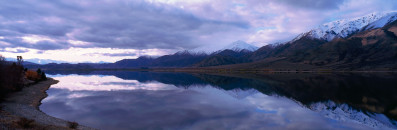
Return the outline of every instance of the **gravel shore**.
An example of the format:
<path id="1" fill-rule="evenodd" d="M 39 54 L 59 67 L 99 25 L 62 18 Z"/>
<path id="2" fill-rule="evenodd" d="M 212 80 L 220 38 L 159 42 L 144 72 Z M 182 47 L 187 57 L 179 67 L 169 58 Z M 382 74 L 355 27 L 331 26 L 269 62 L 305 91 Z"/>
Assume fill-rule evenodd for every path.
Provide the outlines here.
<path id="1" fill-rule="evenodd" d="M 46 89 L 47 91 L 51 85 L 58 83 L 58 81 L 48 77 L 48 80 L 37 83 L 28 87 L 25 87 L 22 91 L 18 92 L 12 94 L 3 101 L 0 106 L 0 129 L 21 129 L 25 128 L 20 125 L 22 117 L 30 120 L 34 120 L 29 127 L 31 129 L 71 129 L 68 121 L 60 119 L 50 116 L 39 110 L 39 105 L 41 104 L 41 100 L 47 97 Z M 76 129 L 93 129 L 91 128 L 80 125 Z"/>

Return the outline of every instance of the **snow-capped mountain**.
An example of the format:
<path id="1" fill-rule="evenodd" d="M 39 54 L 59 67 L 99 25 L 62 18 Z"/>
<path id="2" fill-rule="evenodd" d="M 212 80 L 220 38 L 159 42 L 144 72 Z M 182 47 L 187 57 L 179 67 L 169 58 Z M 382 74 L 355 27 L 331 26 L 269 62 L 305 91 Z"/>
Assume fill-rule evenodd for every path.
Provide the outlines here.
<path id="1" fill-rule="evenodd" d="M 191 50 L 187 50 L 189 53 L 194 54 L 210 54 L 216 51 L 217 51 L 217 50 L 211 47 L 204 46 L 200 46 L 202 47 L 195 48 Z"/>
<path id="2" fill-rule="evenodd" d="M 259 48 L 255 46 L 247 43 L 243 41 L 239 40 L 240 41 L 236 41 L 228 45 L 221 49 L 222 50 L 227 50 L 227 49 L 235 51 L 243 51 L 241 50 L 255 51 Z"/>
<path id="3" fill-rule="evenodd" d="M 308 36 L 314 38 L 330 41 L 334 39 L 339 37 L 341 38 L 345 38 L 355 33 L 360 31 L 379 28 L 384 26 L 389 23 L 394 21 L 397 20 L 397 11 L 393 11 L 395 12 L 378 12 L 369 14 L 362 17 L 358 17 L 356 18 L 339 20 L 331 22 L 321 25 L 317 28 L 313 29 L 308 32 L 304 33 L 300 35 L 292 41 L 295 41 L 299 39 L 304 36 Z"/>
<path id="4" fill-rule="evenodd" d="M 211 54 L 216 52 L 220 52 L 224 50 L 232 50 L 238 52 L 244 50 L 253 52 L 260 48 L 253 45 L 252 45 L 240 40 L 239 40 L 237 41 L 236 41 L 223 47 L 223 48 L 208 46 L 204 46 L 200 47 L 190 50 L 188 50 L 189 53 L 194 54 L 201 54 L 199 55 L 206 54 Z"/>
<path id="5" fill-rule="evenodd" d="M 202 56 L 210 54 L 209 52 L 199 51 L 185 50 L 183 51 L 179 51 L 174 54 L 175 55 L 191 55 L 198 56 Z"/>

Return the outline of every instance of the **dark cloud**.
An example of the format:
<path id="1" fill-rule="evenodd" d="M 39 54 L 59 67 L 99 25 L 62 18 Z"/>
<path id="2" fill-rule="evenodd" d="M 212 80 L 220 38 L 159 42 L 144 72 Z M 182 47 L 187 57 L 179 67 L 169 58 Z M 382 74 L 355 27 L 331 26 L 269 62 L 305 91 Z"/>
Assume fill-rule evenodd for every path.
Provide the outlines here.
<path id="1" fill-rule="evenodd" d="M 180 0 L 175 2 L 156 1 L 152 3 L 147 0 L 98 0 L 94 1 L 64 0 L 46 0 L 40 1 L 22 0 L 0 1 L 0 37 L 6 37 L 11 45 L 4 44 L 0 48 L 11 47 L 24 47 L 40 49 L 63 49 L 72 47 L 83 48 L 99 47 L 104 48 L 143 49 L 168 49 L 172 50 L 183 49 L 191 49 L 195 47 L 216 44 L 224 45 L 237 40 L 246 40 L 256 42 L 271 43 L 290 40 L 298 34 L 333 19 L 356 17 L 377 11 L 389 11 L 397 8 L 396 0 L 385 0 L 381 1 L 371 0 L 364 2 L 357 0 L 257 0 L 235 1 L 222 0 L 193 2 Z M 40 43 L 38 47 L 17 39 L 31 35 L 45 36 L 53 39 L 54 46 L 44 47 L 50 43 Z M 78 41 L 91 44 L 74 44 L 69 40 Z M 265 30 L 257 35 L 259 29 Z"/>
<path id="2" fill-rule="evenodd" d="M 58 42 L 43 41 L 39 41 L 41 42 L 37 42 L 36 44 L 30 46 L 30 48 L 33 48 L 41 50 L 54 50 L 59 49 L 68 48 L 68 43 Z"/>
<path id="3" fill-rule="evenodd" d="M 4 52 L 17 53 L 25 53 L 30 51 L 27 49 L 22 49 L 10 50 L 0 49 L 0 52 Z"/>
<path id="4" fill-rule="evenodd" d="M 72 47 L 102 47 L 143 49 L 158 48 L 164 49 L 191 48 L 197 46 L 198 42 L 197 37 L 210 33 L 243 28 L 247 29 L 250 25 L 246 22 L 238 21 L 206 20 L 195 16 L 179 8 L 162 4 L 153 4 L 143 1 L 114 1 L 110 2 L 105 0 L 101 1 L 66 1 L 58 0 L 54 1 L 50 0 L 37 2 L 38 1 L 21 0 L 23 1 L 6 1 L 0 2 L 0 20 L 5 22 L 0 22 L 0 35 L 9 38 L 8 43 L 13 44 L 12 47 L 25 47 L 45 50 L 60 49 Z M 37 35 L 46 36 L 56 41 L 54 42 L 40 42 L 35 45 L 28 44 L 18 38 L 31 35 Z M 92 44 L 84 46 L 69 43 L 68 40 L 75 40 L 92 43 Z M 208 33 L 208 28 L 212 29 Z"/>
<path id="5" fill-rule="evenodd" d="M 298 0 L 300 1 L 294 0 L 279 0 L 280 2 L 287 3 L 294 6 L 305 8 L 322 9 L 338 9 L 339 7 L 345 0 Z"/>
<path id="6" fill-rule="evenodd" d="M 24 41 L 20 38 L 6 38 L 4 39 L 0 39 L 0 41 L 8 43 L 11 43 L 11 45 L 5 47 L 23 47 L 36 49 L 41 50 L 53 50 L 67 48 L 70 46 L 69 43 L 61 42 L 49 41 L 47 40 L 39 41 L 35 43 L 29 43 Z"/>
<path id="7" fill-rule="evenodd" d="M 58 17 L 62 17 L 62 12 L 61 8 L 54 8 L 55 5 L 48 3 L 43 2 L 41 3 L 29 1 L 14 1 L 10 2 L 2 2 L 0 6 L 0 14 L 3 18 L 2 20 L 6 22 L 0 25 L 0 30 L 1 32 L 5 31 L 14 33 L 14 35 L 34 34 L 38 35 L 53 36 L 65 36 L 66 33 L 71 31 L 72 28 L 71 23 L 65 23 L 71 19 L 55 18 Z M 64 22 L 60 21 L 64 20 Z"/>
<path id="8" fill-rule="evenodd" d="M 324 10 L 337 9 L 338 9 L 340 5 L 344 3 L 346 1 L 344 0 L 272 0 L 273 2 L 278 3 L 279 3 L 293 7 L 308 9 Z"/>

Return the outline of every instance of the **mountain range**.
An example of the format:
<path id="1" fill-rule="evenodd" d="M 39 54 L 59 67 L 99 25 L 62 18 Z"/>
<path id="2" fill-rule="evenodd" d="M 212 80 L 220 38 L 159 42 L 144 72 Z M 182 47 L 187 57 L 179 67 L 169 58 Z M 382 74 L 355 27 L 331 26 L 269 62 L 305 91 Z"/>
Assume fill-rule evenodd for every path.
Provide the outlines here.
<path id="1" fill-rule="evenodd" d="M 65 63 L 59 64 L 53 63 L 41 65 L 28 62 L 25 63 L 25 66 L 29 68 L 59 69 L 63 69 L 68 68 L 74 69 L 78 68 L 83 69 L 112 69 L 116 68 L 118 69 L 149 68 L 147 67 L 156 68 L 169 67 L 173 68 L 184 67 L 201 67 L 219 65 L 223 65 L 234 64 L 239 63 L 250 62 L 250 60 L 245 60 L 243 56 L 247 56 L 259 48 L 249 44 L 243 41 L 236 41 L 226 46 L 219 50 L 211 52 L 198 48 L 192 50 L 188 50 L 180 51 L 170 55 L 165 55 L 157 58 L 153 58 L 148 56 L 143 56 L 136 59 L 125 59 L 118 61 L 114 63 L 104 63 L 100 64 L 90 63 L 85 63 L 71 64 Z"/>
<path id="2" fill-rule="evenodd" d="M 39 67 L 51 69 L 56 68 L 93 68 L 97 69 L 106 68 L 184 68 L 217 68 L 240 69 L 260 69 L 283 70 L 311 70 L 316 69 L 339 70 L 397 70 L 397 12 L 382 12 L 369 14 L 362 17 L 339 20 L 321 25 L 307 32 L 301 34 L 292 40 L 288 42 L 280 44 L 271 44 L 259 48 L 242 41 L 237 41 L 232 43 L 217 51 L 208 51 L 198 48 L 191 50 L 181 51 L 171 55 L 167 55 L 156 58 L 146 57 L 140 57 L 136 59 L 125 59 L 114 63 L 94 64 L 46 64 L 44 65 L 30 64 L 26 67 L 35 68 Z"/>

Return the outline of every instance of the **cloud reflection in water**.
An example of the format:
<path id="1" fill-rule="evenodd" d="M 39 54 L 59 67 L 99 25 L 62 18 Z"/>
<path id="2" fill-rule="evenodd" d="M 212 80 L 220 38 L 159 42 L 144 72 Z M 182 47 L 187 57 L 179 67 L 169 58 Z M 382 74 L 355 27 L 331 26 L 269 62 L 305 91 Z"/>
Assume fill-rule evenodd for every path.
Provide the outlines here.
<path id="1" fill-rule="evenodd" d="M 156 82 L 141 83 L 136 80 L 124 80 L 120 78 L 113 76 L 108 76 L 92 75 L 88 76 L 76 75 L 71 75 L 67 76 L 57 76 L 56 79 L 63 82 L 50 86 L 52 87 L 50 88 L 67 89 L 71 91 L 81 91 L 85 90 L 92 91 L 107 91 L 128 90 L 135 90 L 139 89 L 152 90 L 158 90 L 177 89 L 171 85 L 168 85 Z"/>
<path id="2" fill-rule="evenodd" d="M 244 93 L 253 89 L 242 91 L 233 90 L 224 90 L 207 85 L 187 88 L 178 88 L 174 86 L 153 81 L 142 83 L 135 80 L 125 80 L 112 76 L 103 76 L 93 75 L 89 76 L 71 75 L 65 76 L 57 76 L 55 79 L 59 80 L 59 83 L 51 87 L 48 91 L 49 96 L 44 100 L 41 106 L 41 110 L 50 115 L 64 119 L 78 122 L 81 124 L 102 129 L 265 129 L 362 129 L 369 129 L 359 124 L 348 122 L 340 122 L 330 119 L 310 110 L 287 98 L 274 96 L 270 96 L 257 92 Z M 243 95 L 238 93 L 243 93 L 244 97 L 237 98 L 235 95 Z"/>

